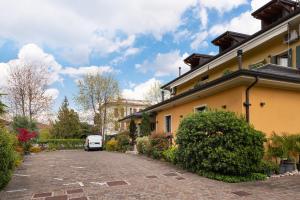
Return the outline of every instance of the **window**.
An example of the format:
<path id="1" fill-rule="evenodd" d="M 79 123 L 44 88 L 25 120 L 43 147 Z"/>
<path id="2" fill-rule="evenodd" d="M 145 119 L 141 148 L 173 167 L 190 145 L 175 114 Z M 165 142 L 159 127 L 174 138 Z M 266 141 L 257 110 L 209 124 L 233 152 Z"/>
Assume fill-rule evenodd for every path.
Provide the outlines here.
<path id="1" fill-rule="evenodd" d="M 165 116 L 165 131 L 166 133 L 170 133 L 171 131 L 171 115 L 167 115 L 169 116 Z"/>
<path id="2" fill-rule="evenodd" d="M 136 107 L 135 109 L 134 107 L 133 112 L 136 113 L 137 111 Z"/>
<path id="3" fill-rule="evenodd" d="M 121 108 L 120 111 L 122 119 L 125 115 L 125 111 L 124 108 Z"/>
<path id="4" fill-rule="evenodd" d="M 286 67 L 291 67 L 292 65 L 292 49 L 289 49 L 289 50 L 285 52 L 275 56 L 271 57 L 271 63 L 274 64 L 275 64 Z"/>
<path id="5" fill-rule="evenodd" d="M 114 117 L 117 118 L 119 117 L 118 108 L 114 108 Z"/>
<path id="6" fill-rule="evenodd" d="M 194 108 L 194 112 L 205 112 L 207 110 L 207 106 L 205 105 L 201 105 L 203 106 L 196 107 Z"/>
<path id="7" fill-rule="evenodd" d="M 132 114 L 132 108 L 130 108 L 130 114 Z"/>

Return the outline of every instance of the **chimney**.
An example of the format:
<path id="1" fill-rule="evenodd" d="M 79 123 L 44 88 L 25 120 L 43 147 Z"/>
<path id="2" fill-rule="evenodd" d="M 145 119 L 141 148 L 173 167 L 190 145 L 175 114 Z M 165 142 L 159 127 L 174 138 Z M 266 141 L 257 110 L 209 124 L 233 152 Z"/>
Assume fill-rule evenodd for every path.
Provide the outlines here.
<path id="1" fill-rule="evenodd" d="M 181 67 L 179 67 L 179 76 L 181 76 Z"/>
<path id="2" fill-rule="evenodd" d="M 242 68 L 242 60 L 243 52 L 240 48 L 237 52 L 238 64 L 238 69 L 241 70 Z"/>
<path id="3" fill-rule="evenodd" d="M 164 99 L 164 90 L 161 90 L 161 100 L 163 103 Z"/>

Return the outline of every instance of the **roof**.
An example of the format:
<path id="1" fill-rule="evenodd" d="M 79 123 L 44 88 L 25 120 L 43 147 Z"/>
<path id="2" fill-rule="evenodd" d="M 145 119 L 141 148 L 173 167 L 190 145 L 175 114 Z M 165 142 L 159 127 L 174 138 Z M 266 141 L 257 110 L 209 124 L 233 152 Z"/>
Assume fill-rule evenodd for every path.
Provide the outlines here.
<path id="1" fill-rule="evenodd" d="M 250 35 L 245 34 L 231 31 L 227 31 L 225 32 L 213 40 L 212 41 L 213 44 L 218 45 L 220 44 L 218 43 L 222 40 L 231 38 L 232 39 L 238 38 L 243 39 L 245 39 L 249 37 Z"/>
<path id="2" fill-rule="evenodd" d="M 137 112 L 130 115 L 127 115 L 127 116 L 117 121 L 122 121 L 133 118 L 141 118 L 142 116 L 142 112 Z"/>
<path id="3" fill-rule="evenodd" d="M 274 8 L 279 6 L 286 9 L 289 7 L 294 7 L 298 6 L 297 5 L 297 2 L 290 0 L 272 0 L 266 4 L 258 9 L 252 13 L 252 16 L 258 19 L 261 19 L 261 16 L 259 16 L 263 13 L 262 12 L 266 11 L 267 7 L 268 8 L 274 7 Z M 280 6 L 281 5 L 283 5 L 288 6 L 288 7 Z M 270 13 L 270 10 L 269 11 Z"/>
<path id="4" fill-rule="evenodd" d="M 219 78 L 198 86 L 193 89 L 190 90 L 182 93 L 169 99 L 149 107 L 142 111 L 141 112 L 149 111 L 153 109 L 169 103 L 175 100 L 177 100 L 188 96 L 196 92 L 210 88 L 224 82 L 240 76 L 257 77 L 271 80 L 288 82 L 300 84 L 300 71 L 276 65 L 270 64 L 268 64 L 264 66 L 253 70 L 245 69 L 238 70 L 227 75 L 225 75 Z"/>
<path id="5" fill-rule="evenodd" d="M 186 64 L 194 66 L 195 65 L 199 64 L 199 60 L 200 58 L 209 59 L 213 58 L 215 56 L 204 54 L 193 53 L 193 54 L 184 59 L 184 61 Z"/>
<path id="6" fill-rule="evenodd" d="M 229 48 L 215 56 L 211 59 L 203 64 L 204 65 L 209 63 L 225 54 L 233 49 L 238 47 L 254 38 L 258 37 L 259 36 L 267 31 L 272 28 L 275 27 L 280 24 L 297 15 L 300 13 L 300 9 L 298 7 L 294 12 L 269 25 L 265 27 L 261 30 L 255 33 L 244 40 Z M 164 88 L 176 81 L 182 78 L 196 70 L 200 68 L 202 66 L 199 66 L 192 69 L 178 77 L 167 83 L 160 88 Z"/>

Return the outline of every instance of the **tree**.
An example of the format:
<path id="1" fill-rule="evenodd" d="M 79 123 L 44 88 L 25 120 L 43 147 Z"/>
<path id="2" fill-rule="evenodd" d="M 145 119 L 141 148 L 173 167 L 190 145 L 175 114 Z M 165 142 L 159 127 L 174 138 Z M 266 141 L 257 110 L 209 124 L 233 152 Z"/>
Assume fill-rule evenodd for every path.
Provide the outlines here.
<path id="1" fill-rule="evenodd" d="M 31 121 L 28 117 L 24 116 L 23 116 L 18 115 L 13 118 L 12 125 L 11 125 L 13 130 L 14 130 L 15 133 L 18 133 L 19 131 L 19 129 L 26 129 L 30 131 L 36 131 L 38 130 L 37 123 L 36 121 L 32 120 Z"/>
<path id="2" fill-rule="evenodd" d="M 5 109 L 7 106 L 3 103 L 2 102 L 0 99 L 0 116 L 4 114 L 6 112 Z M 0 94 L 0 97 L 4 95 L 2 94 Z"/>
<path id="3" fill-rule="evenodd" d="M 162 86 L 160 82 L 159 81 L 155 81 L 150 87 L 148 91 L 146 92 L 145 97 L 144 95 L 145 100 L 149 101 L 152 104 L 156 104 L 160 102 L 161 102 L 162 98 L 161 87 Z M 170 94 L 169 91 L 165 90 L 164 91 L 164 99 L 166 99 L 170 98 Z"/>
<path id="4" fill-rule="evenodd" d="M 94 127 L 86 122 L 80 122 L 80 138 L 85 138 L 89 135 L 93 134 L 93 130 L 91 129 Z"/>
<path id="5" fill-rule="evenodd" d="M 135 140 L 137 136 L 137 132 L 135 131 L 137 131 L 137 127 L 133 119 L 131 119 L 129 126 L 129 135 L 131 139 L 132 143 L 133 146 L 135 144 Z"/>
<path id="6" fill-rule="evenodd" d="M 22 115 L 23 117 L 27 116 L 31 120 L 41 113 L 49 110 L 52 101 L 52 97 L 46 94 L 46 90 L 49 83 L 49 74 L 48 70 L 46 66 L 37 64 L 21 63 L 13 63 L 9 65 L 11 70 L 10 69 L 8 80 L 8 85 L 7 90 L 10 104 L 10 107 L 15 115 Z"/>
<path id="7" fill-rule="evenodd" d="M 142 118 L 140 128 L 140 132 L 142 136 L 146 136 L 150 135 L 151 131 L 151 125 L 150 116 L 146 113 L 142 113 Z"/>
<path id="8" fill-rule="evenodd" d="M 78 86 L 79 90 L 79 94 L 75 98 L 78 104 L 80 104 L 82 108 L 86 111 L 92 111 L 93 113 L 94 125 L 98 128 L 99 132 L 104 135 L 103 140 L 105 137 L 105 133 L 108 120 L 109 121 L 108 117 L 107 108 L 109 103 L 118 98 L 120 93 L 119 84 L 117 80 L 111 75 L 103 75 L 99 74 L 94 75 L 90 74 L 84 76 L 83 80 L 79 81 Z"/>
<path id="9" fill-rule="evenodd" d="M 51 134 L 56 138 L 79 138 L 80 136 L 80 122 L 78 114 L 72 109 L 69 109 L 69 105 L 68 100 L 65 96 L 65 98 L 59 110 L 57 119 L 58 118 L 53 125 L 51 130 Z"/>

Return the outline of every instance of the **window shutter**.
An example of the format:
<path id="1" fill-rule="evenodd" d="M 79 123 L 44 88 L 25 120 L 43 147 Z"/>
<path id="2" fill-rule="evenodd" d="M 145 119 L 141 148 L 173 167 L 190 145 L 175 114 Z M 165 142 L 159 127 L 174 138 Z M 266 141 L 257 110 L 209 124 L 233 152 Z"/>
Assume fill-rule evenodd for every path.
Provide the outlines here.
<path id="1" fill-rule="evenodd" d="M 271 59 L 271 64 L 277 64 L 276 57 L 277 56 L 272 56 Z"/>
<path id="2" fill-rule="evenodd" d="M 288 51 L 288 67 L 292 67 L 292 49 L 291 47 Z"/>
<path id="3" fill-rule="evenodd" d="M 300 46 L 297 46 L 296 49 L 296 66 L 299 70 L 300 68 Z"/>

